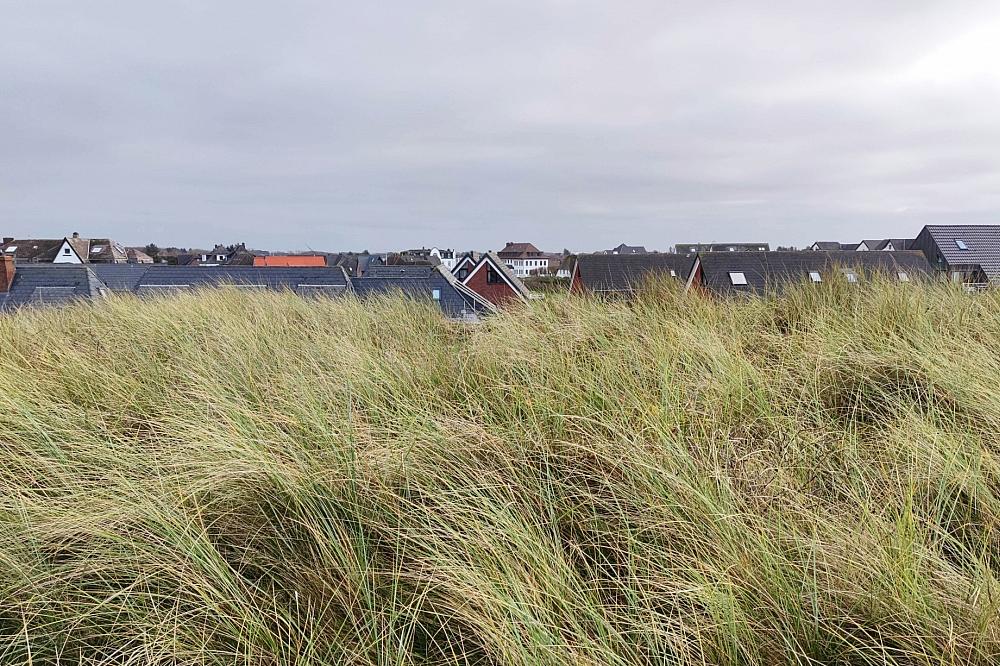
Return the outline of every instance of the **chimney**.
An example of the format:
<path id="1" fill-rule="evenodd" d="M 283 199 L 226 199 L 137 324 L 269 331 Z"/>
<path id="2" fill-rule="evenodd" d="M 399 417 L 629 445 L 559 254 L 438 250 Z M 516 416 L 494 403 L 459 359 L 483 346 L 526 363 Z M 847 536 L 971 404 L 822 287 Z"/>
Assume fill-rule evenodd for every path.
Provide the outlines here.
<path id="1" fill-rule="evenodd" d="M 3 244 L 5 245 L 14 241 L 16 239 L 13 237 L 3 237 Z"/>
<path id="2" fill-rule="evenodd" d="M 73 232 L 72 234 L 72 238 L 76 239 L 80 238 L 80 236 L 78 232 Z"/>
<path id="3" fill-rule="evenodd" d="M 15 273 L 15 264 L 13 256 L 5 253 L 0 257 L 0 293 L 6 293 L 9 291 L 14 279 Z"/>

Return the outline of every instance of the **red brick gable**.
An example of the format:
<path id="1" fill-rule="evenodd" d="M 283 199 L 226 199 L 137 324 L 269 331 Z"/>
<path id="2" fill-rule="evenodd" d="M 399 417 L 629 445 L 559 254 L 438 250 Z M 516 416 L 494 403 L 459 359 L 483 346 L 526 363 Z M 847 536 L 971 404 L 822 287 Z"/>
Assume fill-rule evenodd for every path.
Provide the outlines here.
<path id="1" fill-rule="evenodd" d="M 517 292 L 508 285 L 492 266 L 487 264 L 479 269 L 465 284 L 471 289 L 495 305 L 502 306 L 514 301 L 520 300 Z M 496 276 L 494 283 L 490 283 L 489 278 L 490 273 Z"/>

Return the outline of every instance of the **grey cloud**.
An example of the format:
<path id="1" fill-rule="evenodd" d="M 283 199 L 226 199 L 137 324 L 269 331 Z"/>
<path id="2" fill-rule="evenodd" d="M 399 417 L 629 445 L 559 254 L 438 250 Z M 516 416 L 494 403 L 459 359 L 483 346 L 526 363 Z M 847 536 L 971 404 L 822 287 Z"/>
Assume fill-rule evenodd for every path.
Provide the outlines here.
<path id="1" fill-rule="evenodd" d="M 223 239 L 276 248 L 374 249 L 426 244 L 484 248 L 518 237 L 548 248 L 596 249 L 624 241 L 664 248 L 681 240 L 758 239 L 802 245 L 816 239 L 911 235 L 925 223 L 995 222 L 1000 196 L 1000 81 L 981 61 L 1000 54 L 988 37 L 1000 44 L 1000 10 L 989 2 L 747 2 L 743 3 L 532 1 L 334 3 L 317 1 L 259 2 L 0 0 L 0 214 L 4 235 L 59 234 L 76 229 L 125 241 L 204 245 Z"/>

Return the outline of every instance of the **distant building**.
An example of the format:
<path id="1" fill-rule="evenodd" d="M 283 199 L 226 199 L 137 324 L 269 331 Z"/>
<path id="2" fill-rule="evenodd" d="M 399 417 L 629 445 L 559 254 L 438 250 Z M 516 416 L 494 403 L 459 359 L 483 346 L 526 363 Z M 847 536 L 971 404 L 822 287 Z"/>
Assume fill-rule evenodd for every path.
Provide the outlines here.
<path id="1" fill-rule="evenodd" d="M 1000 283 L 1000 225 L 929 225 L 924 227 L 913 242 L 913 248 L 922 252 L 935 270 L 947 276 L 948 280 L 973 286 L 982 286 Z"/>
<path id="2" fill-rule="evenodd" d="M 440 249 L 436 247 L 426 248 L 406 250 L 398 254 L 408 259 L 423 260 L 414 262 L 414 265 L 442 265 L 451 272 L 456 263 L 456 252 L 452 249 Z"/>
<path id="3" fill-rule="evenodd" d="M 548 274 L 549 258 L 531 243 L 520 243 L 508 242 L 504 248 L 496 253 L 496 257 L 510 267 L 516 277 L 521 278 L 536 274 Z"/>
<path id="4" fill-rule="evenodd" d="M 360 298 L 397 293 L 416 300 L 435 303 L 447 317 L 471 321 L 496 310 L 493 304 L 462 283 L 440 263 L 436 266 L 421 265 L 372 266 L 364 277 L 350 279 L 355 293 Z"/>
<path id="5" fill-rule="evenodd" d="M 769 251 L 770 247 L 768 243 L 695 243 L 691 244 L 675 244 L 675 252 L 678 254 L 691 254 L 717 252 L 762 252 Z"/>
<path id="6" fill-rule="evenodd" d="M 807 251 L 798 251 L 711 253 L 700 254 L 696 259 L 687 282 L 687 288 L 699 288 L 716 295 L 726 295 L 742 293 L 759 294 L 779 291 L 789 283 L 808 282 L 820 283 L 839 273 L 850 283 L 860 282 L 866 274 L 882 275 L 895 281 L 906 282 L 930 276 L 930 265 L 922 253 L 913 251 L 845 253 L 838 251 Z"/>
<path id="7" fill-rule="evenodd" d="M 0 250 L 5 256 L 11 256 L 19 263 L 59 263 L 76 264 L 99 263 L 128 263 L 128 251 L 124 246 L 110 239 L 85 239 L 75 232 L 71 236 L 60 239 L 26 239 L 4 238 Z"/>
<path id="8" fill-rule="evenodd" d="M 531 298 L 531 293 L 509 266 L 494 253 L 490 252 L 482 255 L 479 260 L 468 272 L 462 283 L 496 306 L 503 306 L 518 301 L 525 301 Z"/>
<path id="9" fill-rule="evenodd" d="M 615 248 L 605 251 L 605 254 L 618 255 L 648 254 L 645 246 L 630 246 L 625 244 L 621 244 Z"/>
<path id="10" fill-rule="evenodd" d="M 571 291 L 575 293 L 592 293 L 624 296 L 632 293 L 641 287 L 643 283 L 653 278 L 673 279 L 680 285 L 684 284 L 694 263 L 695 255 L 683 255 L 671 253 L 623 254 L 616 255 L 601 253 L 595 254 L 582 254 L 577 256 L 571 280 Z"/>
<path id="11" fill-rule="evenodd" d="M 867 251 L 903 251 L 912 249 L 913 239 L 881 239 L 877 240 L 862 240 L 853 250 L 860 252 Z"/>
<path id="12" fill-rule="evenodd" d="M 134 264 L 150 264 L 154 263 L 154 259 L 141 249 L 137 248 L 127 248 L 127 263 Z"/>
<path id="13" fill-rule="evenodd" d="M 254 256 L 253 266 L 260 267 L 325 267 L 327 259 L 325 255 L 304 254 L 302 255 L 280 255 Z"/>

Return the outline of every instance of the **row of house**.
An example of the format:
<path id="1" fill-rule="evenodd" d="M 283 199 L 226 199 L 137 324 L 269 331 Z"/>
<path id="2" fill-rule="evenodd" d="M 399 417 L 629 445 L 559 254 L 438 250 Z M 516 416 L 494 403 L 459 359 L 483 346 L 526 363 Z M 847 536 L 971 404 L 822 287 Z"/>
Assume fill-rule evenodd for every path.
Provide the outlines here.
<path id="1" fill-rule="evenodd" d="M 571 291 L 618 295 L 631 293 L 650 278 L 674 279 L 686 289 L 699 288 L 714 294 L 755 293 L 778 289 L 789 283 L 804 281 L 820 283 L 839 273 L 847 282 L 855 283 L 872 274 L 901 282 L 930 278 L 945 279 L 964 284 L 973 289 L 1000 284 L 1000 225 L 928 225 L 913 239 L 866 240 L 854 245 L 815 243 L 806 251 L 732 250 L 711 249 L 694 253 L 606 253 L 582 254 L 577 257 L 571 281 Z"/>

